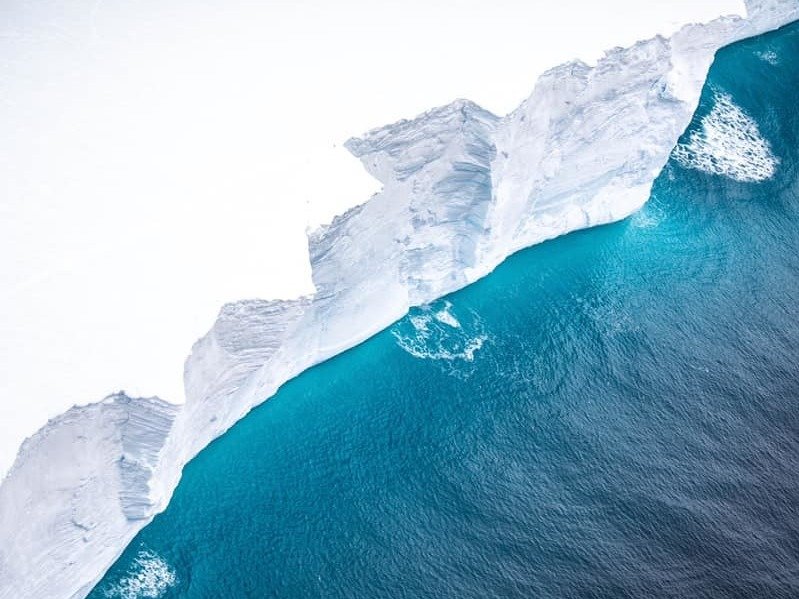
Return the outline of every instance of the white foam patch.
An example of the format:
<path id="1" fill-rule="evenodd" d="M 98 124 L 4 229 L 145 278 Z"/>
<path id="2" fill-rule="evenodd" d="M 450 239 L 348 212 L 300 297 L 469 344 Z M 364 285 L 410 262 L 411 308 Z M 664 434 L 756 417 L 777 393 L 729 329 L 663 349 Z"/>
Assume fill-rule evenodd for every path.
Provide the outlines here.
<path id="1" fill-rule="evenodd" d="M 762 60 L 767 63 L 775 66 L 779 64 L 780 60 L 778 55 L 775 51 L 771 50 L 766 50 L 764 51 L 756 52 L 756 56 Z"/>
<path id="2" fill-rule="evenodd" d="M 773 153 L 769 142 L 763 138 L 755 121 L 733 102 L 732 98 L 728 93 L 715 93 L 713 109 L 701 120 L 700 127 L 690 133 L 686 142 L 677 145 L 672 155 L 684 167 L 724 176 L 743 182 L 757 182 L 767 180 L 775 174 L 779 160 Z"/>
<path id="3" fill-rule="evenodd" d="M 447 301 L 439 301 L 432 304 L 413 309 L 408 317 L 392 327 L 391 332 L 400 347 L 413 356 L 422 359 L 443 361 L 449 363 L 472 362 L 476 354 L 488 339 L 481 321 L 475 312 L 470 312 L 467 318 L 462 321 L 454 315 L 452 304 Z"/>
<path id="4" fill-rule="evenodd" d="M 177 582 L 177 576 L 174 569 L 158 555 L 148 550 L 141 550 L 133 562 L 132 567 L 128 574 L 104 591 L 105 597 L 119 599 L 157 599 L 163 596 L 167 589 L 174 586 Z"/>

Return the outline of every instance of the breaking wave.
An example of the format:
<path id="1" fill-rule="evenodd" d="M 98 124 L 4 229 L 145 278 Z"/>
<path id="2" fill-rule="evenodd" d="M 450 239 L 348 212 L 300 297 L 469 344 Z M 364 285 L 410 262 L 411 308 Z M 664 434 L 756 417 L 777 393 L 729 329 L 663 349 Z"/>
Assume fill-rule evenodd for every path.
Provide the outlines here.
<path id="1" fill-rule="evenodd" d="M 755 121 L 733 102 L 732 97 L 728 93 L 716 92 L 714 96 L 714 107 L 700 122 L 700 126 L 691 132 L 686 141 L 677 145 L 672 155 L 683 167 L 723 176 L 742 182 L 757 182 L 770 179 L 775 173 L 780 160 L 773 154 L 770 143 L 762 136 Z"/>
<path id="2" fill-rule="evenodd" d="M 174 569 L 158 555 L 148 550 L 141 550 L 133 561 L 132 566 L 128 573 L 117 582 L 104 589 L 105 596 L 110 599 L 159 599 L 171 587 L 177 583 L 177 576 Z"/>

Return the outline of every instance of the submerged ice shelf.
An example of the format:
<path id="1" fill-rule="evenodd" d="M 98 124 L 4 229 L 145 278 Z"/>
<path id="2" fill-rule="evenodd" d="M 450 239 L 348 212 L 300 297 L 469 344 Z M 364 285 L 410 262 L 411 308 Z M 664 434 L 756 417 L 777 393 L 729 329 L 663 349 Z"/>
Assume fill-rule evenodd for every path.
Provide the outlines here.
<path id="1" fill-rule="evenodd" d="M 647 200 L 651 186 L 694 113 L 709 66 L 718 47 L 767 31 L 799 18 L 797 1 L 750 1 L 747 18 L 723 17 L 706 24 L 686 26 L 670 38 L 658 37 L 611 51 L 594 68 L 579 62 L 565 64 L 542 75 L 529 99 L 503 119 L 463 100 L 370 132 L 346 145 L 384 186 L 381 192 L 309 236 L 315 295 L 288 301 L 253 300 L 225 305 L 211 331 L 195 344 L 185 366 L 186 403 L 179 407 L 157 399 L 132 399 L 120 393 L 96 404 L 75 408 L 54 419 L 23 445 L 14 465 L 0 487 L 0 597 L 84 597 L 137 532 L 167 505 L 185 463 L 291 377 L 384 329 L 414 306 L 427 304 L 484 276 L 516 250 L 571 231 L 623 219 Z M 689 141 L 684 151 L 696 162 L 707 152 L 718 124 L 710 121 L 706 138 Z M 769 156 L 750 128 L 746 137 L 760 166 L 754 174 L 768 176 Z M 455 327 L 458 319 L 445 310 L 432 316 L 442 326 Z M 718 167 L 732 173 L 742 172 L 735 156 Z"/>

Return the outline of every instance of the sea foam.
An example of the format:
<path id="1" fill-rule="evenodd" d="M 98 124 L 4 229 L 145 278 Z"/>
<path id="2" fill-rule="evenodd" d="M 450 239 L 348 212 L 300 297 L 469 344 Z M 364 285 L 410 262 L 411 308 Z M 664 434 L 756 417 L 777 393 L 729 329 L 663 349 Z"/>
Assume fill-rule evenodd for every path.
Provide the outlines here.
<path id="1" fill-rule="evenodd" d="M 439 301 L 412 310 L 408 317 L 392 327 L 391 332 L 399 346 L 405 351 L 416 358 L 449 362 L 447 370 L 455 374 L 464 372 L 451 368 L 459 363 L 468 363 L 473 361 L 477 353 L 489 339 L 481 320 L 473 311 L 459 318 L 455 315 L 451 301 Z"/>
<path id="2" fill-rule="evenodd" d="M 104 595 L 110 599 L 157 599 L 163 596 L 166 591 L 177 583 L 177 576 L 174 569 L 158 555 L 148 550 L 142 549 L 133 562 L 131 571 L 116 583 L 104 590 Z"/>
<path id="3" fill-rule="evenodd" d="M 773 66 L 780 64 L 779 55 L 775 51 L 771 50 L 765 50 L 755 54 L 761 59 L 761 60 Z"/>
<path id="4" fill-rule="evenodd" d="M 743 182 L 759 182 L 772 178 L 779 164 L 779 158 L 774 155 L 770 143 L 762 135 L 756 122 L 737 105 L 729 94 L 719 91 L 714 94 L 714 105 L 710 112 L 702 118 L 700 127 L 689 135 L 687 140 L 674 149 L 673 156 L 682 166 L 726 177 Z"/>

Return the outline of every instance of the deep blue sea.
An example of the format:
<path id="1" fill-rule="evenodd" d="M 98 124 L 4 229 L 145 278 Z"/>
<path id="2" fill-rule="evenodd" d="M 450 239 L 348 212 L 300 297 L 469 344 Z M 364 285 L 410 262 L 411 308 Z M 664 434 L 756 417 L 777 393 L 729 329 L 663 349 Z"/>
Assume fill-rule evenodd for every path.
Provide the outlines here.
<path id="1" fill-rule="evenodd" d="M 483 598 L 799 597 L 799 24 L 720 51 L 681 153 L 663 170 L 643 211 L 622 222 L 569 235 L 515 254 L 487 278 L 426 308 L 418 309 L 388 330 L 291 381 L 190 463 L 169 507 L 138 535 L 90 597 L 94 598 Z"/>

